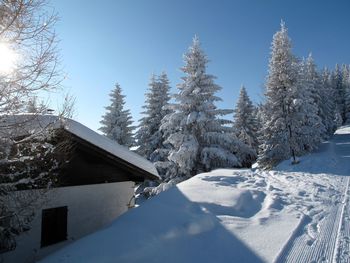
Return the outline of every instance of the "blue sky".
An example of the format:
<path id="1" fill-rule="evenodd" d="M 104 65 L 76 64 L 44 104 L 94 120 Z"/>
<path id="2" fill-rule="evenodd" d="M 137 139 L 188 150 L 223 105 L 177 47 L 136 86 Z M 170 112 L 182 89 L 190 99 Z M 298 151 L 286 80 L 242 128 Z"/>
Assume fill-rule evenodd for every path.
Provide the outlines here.
<path id="1" fill-rule="evenodd" d="M 350 1 L 346 0 L 283 0 L 243 0 L 211 1 L 189 0 L 109 0 L 52 0 L 51 4 L 61 17 L 56 29 L 60 42 L 60 54 L 67 77 L 63 83 L 69 92 L 76 97 L 76 113 L 74 118 L 94 130 L 98 129 L 100 120 L 105 111 L 104 107 L 109 104 L 109 93 L 117 81 L 126 95 L 126 107 L 130 109 L 134 120 L 140 119 L 141 108 L 144 103 L 144 94 L 147 90 L 150 75 L 166 71 L 171 82 L 172 92 L 176 92 L 176 85 L 181 82 L 182 73 L 180 69 L 183 64 L 182 56 L 187 50 L 195 33 L 199 36 L 204 50 L 210 60 L 207 72 L 217 76 L 217 83 L 223 88 L 219 95 L 224 99 L 218 106 L 222 108 L 234 108 L 241 84 L 245 85 L 254 103 L 260 101 L 267 70 L 272 36 L 278 30 L 281 19 L 285 20 L 293 45 L 294 53 L 300 57 L 307 56 L 310 51 L 319 67 L 327 66 L 333 68 L 336 63 L 350 63 Z"/>

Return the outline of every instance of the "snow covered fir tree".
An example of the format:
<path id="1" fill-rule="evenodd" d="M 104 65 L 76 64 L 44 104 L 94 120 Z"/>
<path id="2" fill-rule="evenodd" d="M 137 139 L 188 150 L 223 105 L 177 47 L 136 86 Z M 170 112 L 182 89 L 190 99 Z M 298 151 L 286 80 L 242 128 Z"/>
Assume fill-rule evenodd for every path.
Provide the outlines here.
<path id="1" fill-rule="evenodd" d="M 338 64 L 336 64 L 335 69 L 332 74 L 332 84 L 334 88 L 334 96 L 336 104 L 336 112 L 339 124 L 346 120 L 345 119 L 345 94 L 344 79 L 343 73 L 347 73 L 344 69 L 343 72 L 341 68 Z"/>
<path id="2" fill-rule="evenodd" d="M 29 99 L 25 108 L 25 111 L 29 113 L 43 113 L 47 110 L 47 106 L 42 102 L 39 103 L 38 100 L 39 99 L 35 96 L 34 96 Z"/>
<path id="3" fill-rule="evenodd" d="M 325 133 L 326 131 L 320 116 L 321 116 L 321 100 L 320 95 L 319 78 L 311 53 L 306 60 L 301 61 L 298 67 L 298 83 L 296 91 L 297 91 L 296 97 L 294 98 L 293 105 L 297 114 L 296 119 L 299 118 L 300 129 L 297 134 L 300 140 L 300 150 L 295 154 L 300 155 L 309 152 L 317 148 L 320 143 L 321 143 L 322 139 L 326 137 Z"/>
<path id="4" fill-rule="evenodd" d="M 260 152 L 258 162 L 264 167 L 272 167 L 281 161 L 292 157 L 292 163 L 298 163 L 297 157 L 302 155 L 318 147 L 322 140 L 329 137 L 334 131 L 336 126 L 343 123 L 342 116 L 345 116 L 344 103 L 337 95 L 333 101 L 333 94 L 340 94 L 339 90 L 344 90 L 340 86 L 342 75 L 337 67 L 330 80 L 329 72 L 324 71 L 320 77 L 311 55 L 305 60 L 300 60 L 293 55 L 291 49 L 291 42 L 287 33 L 287 29 L 283 21 L 280 30 L 274 35 L 272 43 L 272 48 L 265 94 L 266 102 L 263 106 L 263 110 Z M 338 115 L 338 124 L 336 124 L 337 120 Z"/>
<path id="5" fill-rule="evenodd" d="M 166 121 L 162 124 L 161 129 L 166 137 L 165 143 L 169 143 L 172 147 L 169 152 L 168 160 L 174 163 L 178 169 L 178 176 L 192 176 L 201 172 L 224 167 L 236 167 L 249 166 L 251 160 L 254 155 L 254 151 L 237 139 L 230 127 L 225 125 L 231 122 L 219 117 L 231 113 L 231 110 L 218 109 L 214 103 L 221 100 L 216 94 L 221 88 L 214 81 L 215 77 L 206 73 L 206 69 L 208 60 L 201 48 L 198 37 L 195 37 L 191 46 L 188 51 L 184 56 L 185 67 L 180 68 L 186 76 L 182 77 L 183 82 L 178 85 L 178 93 L 174 95 L 175 103 L 171 105 L 172 112 L 165 117 Z"/>
<path id="6" fill-rule="evenodd" d="M 346 82 L 345 91 L 345 116 L 346 124 L 350 124 L 350 73 L 348 70 L 348 78 L 347 77 L 345 84 Z M 348 65 L 348 69 L 349 71 L 350 70 L 349 67 Z"/>
<path id="7" fill-rule="evenodd" d="M 169 108 L 170 91 L 169 81 L 167 75 L 164 71 L 159 77 L 152 75 L 149 85 L 149 92 L 145 94 L 146 98 L 145 105 L 142 107 L 146 110 L 141 113 L 145 116 L 140 120 L 139 128 L 136 134 L 137 143 L 138 147 L 137 152 L 141 155 L 150 160 L 154 161 L 155 157 L 151 158 L 152 153 L 156 150 L 163 147 L 162 145 L 163 141 L 163 135 L 160 129 L 162 119 L 171 112 Z"/>
<path id="8" fill-rule="evenodd" d="M 131 116 L 130 111 L 124 109 L 125 103 L 125 95 L 122 95 L 122 91 L 120 85 L 116 83 L 115 87 L 110 94 L 111 105 L 107 106 L 105 114 L 100 122 L 103 125 L 99 129 L 104 135 L 120 144 L 130 148 L 135 145 L 135 141 L 133 135 L 134 126 L 131 126 L 133 122 Z"/>
<path id="9" fill-rule="evenodd" d="M 240 140 L 244 143 L 252 148 L 257 154 L 259 141 L 258 143 L 258 121 L 256 117 L 256 112 L 257 110 L 250 99 L 244 86 L 242 84 L 240 91 L 239 97 L 236 106 L 234 110 L 234 122 L 233 126 L 234 132 L 239 140 Z"/>
<path id="10" fill-rule="evenodd" d="M 274 35 L 271 49 L 272 51 L 269 66 L 269 73 L 266 85 L 266 102 L 263 108 L 263 115 L 262 140 L 261 151 L 258 162 L 265 166 L 272 166 L 278 162 L 289 157 L 292 153 L 296 158 L 295 146 L 291 140 L 295 135 L 289 122 L 291 118 L 292 113 L 291 109 L 293 100 L 290 93 L 295 91 L 297 83 L 297 75 L 296 60 L 291 52 L 291 44 L 284 23 L 281 23 L 281 30 Z"/>
<path id="11" fill-rule="evenodd" d="M 334 91 L 331 80 L 331 72 L 325 67 L 319 74 L 319 90 L 321 103 L 320 101 L 320 108 L 319 110 L 321 119 L 323 123 L 325 130 L 325 135 L 324 139 L 326 139 L 333 134 L 337 127 L 335 122 L 336 110 L 336 104 L 334 98 Z"/>

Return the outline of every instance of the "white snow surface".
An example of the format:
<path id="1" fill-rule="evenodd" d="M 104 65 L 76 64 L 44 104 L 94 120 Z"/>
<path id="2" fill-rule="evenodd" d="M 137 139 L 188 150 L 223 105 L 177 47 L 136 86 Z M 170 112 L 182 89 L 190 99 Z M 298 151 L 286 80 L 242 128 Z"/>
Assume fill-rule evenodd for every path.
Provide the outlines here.
<path id="1" fill-rule="evenodd" d="M 302 157 L 298 165 L 291 165 L 289 161 L 282 162 L 276 169 L 269 171 L 254 169 L 236 170 L 222 169 L 198 175 L 162 193 L 123 215 L 108 227 L 79 240 L 40 261 L 41 263 L 75 262 L 213 262 L 350 262 L 349 256 L 350 246 L 349 240 L 350 230 L 349 216 L 350 134 L 350 126 L 340 128 L 331 140 L 324 142 L 316 152 Z"/>
<path id="2" fill-rule="evenodd" d="M 18 135 L 44 131 L 48 128 L 62 128 L 82 139 L 113 155 L 130 163 L 144 170 L 158 178 L 159 178 L 158 172 L 153 164 L 141 156 L 131 151 L 127 148 L 104 136 L 97 133 L 80 123 L 68 118 L 63 118 L 53 115 L 21 114 L 23 115 L 15 115 L 3 117 L 0 126 L 1 130 L 7 130 L 12 133 L 14 132 Z M 10 123 L 16 123 L 15 127 Z"/>

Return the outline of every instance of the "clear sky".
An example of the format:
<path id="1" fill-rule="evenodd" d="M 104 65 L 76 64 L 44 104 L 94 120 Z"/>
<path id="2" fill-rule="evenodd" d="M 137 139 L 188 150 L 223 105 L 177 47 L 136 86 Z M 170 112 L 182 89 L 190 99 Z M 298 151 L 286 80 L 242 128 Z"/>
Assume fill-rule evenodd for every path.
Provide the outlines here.
<path id="1" fill-rule="evenodd" d="M 241 84 L 245 85 L 254 103 L 260 101 L 267 70 L 272 36 L 279 29 L 281 18 L 286 22 L 293 45 L 294 53 L 300 57 L 306 57 L 310 51 L 319 67 L 327 66 L 333 68 L 336 63 L 350 63 L 350 0 L 229 0 L 225 1 L 183 0 L 52 0 L 51 4 L 61 16 L 56 28 L 60 43 L 62 64 L 69 77 L 63 83 L 76 98 L 76 114 L 74 118 L 92 129 L 97 130 L 101 117 L 105 112 L 104 107 L 109 104 L 109 93 L 117 81 L 126 95 L 126 107 L 130 109 L 134 120 L 140 119 L 141 108 L 144 103 L 144 94 L 147 90 L 150 75 L 166 71 L 171 82 L 172 92 L 176 92 L 176 85 L 181 82 L 180 78 L 184 74 L 179 70 L 183 63 L 182 56 L 187 50 L 195 33 L 199 36 L 204 50 L 210 60 L 207 72 L 217 76 L 217 83 L 223 88 L 219 95 L 224 99 L 218 106 L 222 108 L 234 108 Z"/>

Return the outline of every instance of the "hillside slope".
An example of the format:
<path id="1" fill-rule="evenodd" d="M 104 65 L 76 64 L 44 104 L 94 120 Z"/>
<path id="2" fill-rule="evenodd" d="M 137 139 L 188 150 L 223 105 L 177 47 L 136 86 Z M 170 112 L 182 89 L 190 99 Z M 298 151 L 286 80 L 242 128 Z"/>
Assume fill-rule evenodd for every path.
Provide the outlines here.
<path id="1" fill-rule="evenodd" d="M 218 170 L 198 175 L 155 197 L 117 219 L 111 226 L 75 242 L 41 261 L 46 263 L 61 262 L 214 262 L 332 262 L 349 262 L 349 238 L 350 234 L 349 219 L 349 189 L 350 161 L 350 127 L 342 127 L 329 142 L 323 143 L 318 151 L 302 158 L 299 165 L 290 165 L 290 161 L 285 161 L 272 171 L 248 170 Z"/>

